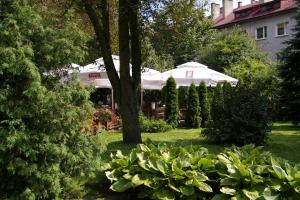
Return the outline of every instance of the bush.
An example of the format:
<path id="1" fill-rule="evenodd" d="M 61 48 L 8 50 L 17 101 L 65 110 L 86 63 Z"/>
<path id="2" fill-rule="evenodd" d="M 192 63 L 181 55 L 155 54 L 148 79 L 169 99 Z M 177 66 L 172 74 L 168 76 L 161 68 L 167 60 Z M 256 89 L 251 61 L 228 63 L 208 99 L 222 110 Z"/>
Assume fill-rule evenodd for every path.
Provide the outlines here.
<path id="1" fill-rule="evenodd" d="M 160 90 L 144 90 L 143 99 L 146 102 L 160 102 L 162 99 L 162 95 Z"/>
<path id="2" fill-rule="evenodd" d="M 204 82 L 201 82 L 198 89 L 199 98 L 200 108 L 201 111 L 200 114 L 202 120 L 201 121 L 201 127 L 205 127 L 208 123 L 210 119 L 210 106 L 208 97 L 208 93 L 207 88 Z"/>
<path id="3" fill-rule="evenodd" d="M 201 124 L 200 111 L 199 99 L 197 91 L 194 83 L 192 83 L 189 89 L 189 94 L 187 104 L 187 111 L 186 115 L 185 124 L 186 128 L 199 128 L 200 124 Z"/>
<path id="4" fill-rule="evenodd" d="M 213 90 L 213 94 L 211 106 L 211 112 L 212 122 L 209 123 L 215 123 L 213 124 L 218 125 L 222 122 L 221 120 L 223 117 L 224 109 L 224 105 L 223 90 L 221 84 L 218 83 L 216 87 Z"/>
<path id="5" fill-rule="evenodd" d="M 179 107 L 186 107 L 188 100 L 188 92 L 189 88 L 188 87 L 180 86 L 178 90 L 178 97 Z"/>
<path id="6" fill-rule="evenodd" d="M 165 98 L 166 103 L 165 112 L 165 120 L 166 122 L 174 127 L 177 127 L 179 118 L 178 98 L 178 94 L 177 92 L 175 79 L 172 77 L 170 77 L 167 81 L 166 86 L 165 93 L 166 91 Z"/>
<path id="7" fill-rule="evenodd" d="M 292 166 L 287 162 L 274 157 L 269 153 L 250 145 L 240 148 L 234 147 L 223 152 L 217 155 L 209 154 L 207 149 L 200 146 L 191 146 L 186 148 L 175 146 L 169 146 L 165 144 L 154 145 L 153 143 L 148 142 L 145 144 L 140 144 L 127 155 L 123 155 L 119 150 L 112 158 L 109 170 L 105 172 L 107 177 L 112 183 L 110 189 L 117 192 L 131 191 L 134 194 L 138 193 L 138 197 L 148 197 L 152 199 L 249 199 L 300 199 L 300 193 L 299 186 L 300 182 L 300 165 Z"/>
<path id="8" fill-rule="evenodd" d="M 239 145 L 243 145 L 251 143 L 259 145 L 264 143 L 267 137 L 270 132 L 270 124 L 268 112 L 268 99 L 257 90 L 253 89 L 245 88 L 242 86 L 232 89 L 232 92 L 226 93 L 225 101 L 225 105 L 222 112 L 222 116 L 218 114 L 218 119 L 209 125 L 208 129 L 202 131 L 202 134 L 212 140 L 218 143 L 231 143 Z"/>
<path id="9" fill-rule="evenodd" d="M 148 118 L 141 113 L 139 117 L 139 119 L 141 130 L 142 132 L 155 133 L 160 132 L 164 132 L 168 131 L 172 129 L 172 126 L 165 122 L 166 121 L 160 120 L 156 120 Z"/>

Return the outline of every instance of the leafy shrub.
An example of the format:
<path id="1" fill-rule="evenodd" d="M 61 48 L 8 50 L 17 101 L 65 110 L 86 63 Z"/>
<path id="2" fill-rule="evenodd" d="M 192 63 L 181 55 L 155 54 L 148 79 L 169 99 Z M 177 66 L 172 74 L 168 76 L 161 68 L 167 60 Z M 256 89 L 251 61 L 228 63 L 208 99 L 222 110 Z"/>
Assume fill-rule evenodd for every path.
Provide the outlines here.
<path id="1" fill-rule="evenodd" d="M 179 118 L 178 98 L 178 94 L 177 92 L 175 79 L 172 77 L 170 77 L 167 81 L 166 85 L 165 103 L 166 103 L 165 112 L 165 118 L 166 122 L 173 126 L 173 127 L 177 127 Z"/>
<path id="2" fill-rule="evenodd" d="M 213 118 L 213 123 L 209 124 L 208 128 L 202 131 L 202 134 L 212 140 L 218 143 L 230 143 L 238 145 L 243 145 L 252 143 L 258 145 L 264 143 L 270 130 L 270 124 L 268 112 L 268 99 L 258 91 L 254 89 L 244 88 L 242 85 L 236 88 L 232 88 L 232 91 L 230 92 L 226 89 L 225 105 L 222 111 L 217 111 L 222 113 L 218 115 L 217 119 Z"/>
<path id="3" fill-rule="evenodd" d="M 199 98 L 200 108 L 201 111 L 200 114 L 202 120 L 201 121 L 201 127 L 205 127 L 209 121 L 210 119 L 210 106 L 208 97 L 208 93 L 207 88 L 204 82 L 201 82 L 198 89 Z"/>
<path id="4" fill-rule="evenodd" d="M 242 148 L 233 147 L 217 155 L 209 154 L 207 149 L 200 146 L 181 147 L 162 144 L 155 145 L 148 141 L 146 144 L 140 144 L 127 155 L 123 155 L 119 149 L 116 154 L 112 156 L 109 170 L 105 172 L 107 177 L 112 183 L 110 189 L 117 192 L 123 192 L 128 190 L 135 194 L 137 191 L 140 198 L 147 197 L 154 199 L 229 199 L 243 199 L 247 200 L 262 199 L 300 199 L 300 165 L 292 166 L 286 161 L 275 158 L 268 152 L 264 152 L 259 148 L 249 145 Z"/>
<path id="5" fill-rule="evenodd" d="M 200 114 L 200 110 L 199 99 L 197 91 L 194 83 L 193 82 L 189 88 L 189 92 L 187 104 L 187 111 L 186 115 L 185 124 L 186 128 L 198 128 L 200 125 L 201 121 Z"/>
<path id="6" fill-rule="evenodd" d="M 144 101 L 149 102 L 160 102 L 162 99 L 162 95 L 160 90 L 144 90 L 143 99 Z"/>
<path id="7" fill-rule="evenodd" d="M 166 121 L 160 120 L 151 119 L 147 117 L 142 114 L 140 114 L 139 118 L 141 130 L 142 132 L 155 133 L 160 132 L 164 132 L 168 131 L 172 129 L 172 126 L 165 122 Z"/>
<path id="8" fill-rule="evenodd" d="M 182 107 L 186 107 L 188 99 L 188 89 L 189 89 L 188 87 L 180 86 L 178 90 L 178 98 L 179 106 Z"/>

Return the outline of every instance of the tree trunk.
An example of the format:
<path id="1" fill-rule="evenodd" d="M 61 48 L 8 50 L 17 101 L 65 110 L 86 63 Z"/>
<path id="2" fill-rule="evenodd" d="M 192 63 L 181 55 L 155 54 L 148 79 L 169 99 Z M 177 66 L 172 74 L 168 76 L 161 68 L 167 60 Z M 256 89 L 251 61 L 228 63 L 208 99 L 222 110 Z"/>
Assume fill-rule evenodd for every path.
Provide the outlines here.
<path id="1" fill-rule="evenodd" d="M 138 25 L 138 19 L 137 6 L 132 9 L 130 0 L 119 0 L 119 39 L 120 73 L 120 77 L 118 77 L 111 55 L 109 18 L 109 6 L 107 0 L 101 0 L 100 12 L 98 13 L 92 5 L 92 1 L 86 0 L 82 0 L 88 15 L 94 27 L 97 38 L 100 43 L 106 69 L 109 79 L 116 94 L 117 100 L 119 104 L 122 121 L 123 142 L 129 144 L 136 144 L 142 142 L 141 137 L 138 115 L 138 101 L 139 97 L 138 93 L 141 81 L 141 71 L 140 67 L 141 63 L 140 56 L 140 47 Z M 133 64 L 132 69 L 132 78 L 130 74 L 130 40 L 133 52 L 132 59 Z M 134 0 L 133 5 L 137 5 L 138 0 Z M 129 19 L 133 15 L 133 22 Z M 130 38 L 129 31 L 131 31 L 131 41 Z"/>
<path id="2" fill-rule="evenodd" d="M 123 125 L 122 130 L 123 128 L 123 141 L 126 143 L 140 143 L 141 141 L 140 127 L 139 125 L 137 103 L 137 97 L 136 93 L 134 89 L 134 82 L 130 74 L 130 50 L 129 45 L 130 41 L 129 32 L 129 17 L 130 13 L 129 0 L 123 0 L 119 2 L 119 43 L 120 69 L 121 91 L 121 102 L 120 109 Z"/>

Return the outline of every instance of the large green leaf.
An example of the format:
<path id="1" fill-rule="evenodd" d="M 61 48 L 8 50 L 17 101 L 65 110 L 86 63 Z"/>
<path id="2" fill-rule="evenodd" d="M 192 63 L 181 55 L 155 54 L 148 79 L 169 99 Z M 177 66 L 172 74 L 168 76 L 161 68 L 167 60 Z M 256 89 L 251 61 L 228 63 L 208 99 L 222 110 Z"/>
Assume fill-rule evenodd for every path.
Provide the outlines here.
<path id="1" fill-rule="evenodd" d="M 223 187 L 219 190 L 224 194 L 233 195 L 231 196 L 235 195 L 236 191 L 237 190 L 225 187 Z"/>
<path id="2" fill-rule="evenodd" d="M 141 178 L 141 175 L 137 174 L 133 176 L 131 180 L 131 181 L 133 185 L 133 187 L 136 187 L 144 184 L 145 181 Z"/>
<path id="3" fill-rule="evenodd" d="M 179 188 L 181 193 L 186 196 L 190 196 L 194 194 L 194 191 L 195 193 L 194 187 L 188 186 L 180 186 Z"/>
<path id="4" fill-rule="evenodd" d="M 250 191 L 243 189 L 245 190 L 242 190 L 244 195 L 250 199 L 251 200 L 255 200 L 259 198 L 260 198 L 260 196 L 258 192 L 256 191 Z"/>
<path id="5" fill-rule="evenodd" d="M 113 184 L 111 185 L 110 189 L 116 192 L 123 192 L 127 190 L 128 189 L 133 187 L 133 183 L 132 185 L 131 181 L 129 181 L 123 178 L 121 178 Z"/>
<path id="6" fill-rule="evenodd" d="M 266 188 L 263 193 L 263 198 L 264 196 L 265 200 L 278 200 L 279 199 L 279 195 L 274 194 L 270 188 Z"/>
<path id="7" fill-rule="evenodd" d="M 162 189 L 159 189 L 155 191 L 153 196 L 157 198 L 155 199 L 162 200 L 174 200 L 175 198 L 174 192 L 173 194 L 170 190 L 169 190 L 161 188 Z"/>

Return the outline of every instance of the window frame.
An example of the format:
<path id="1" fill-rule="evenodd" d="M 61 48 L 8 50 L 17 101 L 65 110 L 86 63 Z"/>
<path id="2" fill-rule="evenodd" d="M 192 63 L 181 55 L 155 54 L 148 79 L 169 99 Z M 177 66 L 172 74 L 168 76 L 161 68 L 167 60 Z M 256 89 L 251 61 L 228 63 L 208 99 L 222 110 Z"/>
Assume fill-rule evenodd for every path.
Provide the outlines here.
<path id="1" fill-rule="evenodd" d="M 255 35 L 255 39 L 258 40 L 263 40 L 267 39 L 268 35 L 268 27 L 266 26 L 263 26 L 256 28 Z M 263 31 L 262 35 L 264 36 L 262 38 L 258 38 L 258 29 L 262 29 Z"/>
<path id="2" fill-rule="evenodd" d="M 288 30 L 288 26 L 289 22 L 284 22 L 276 24 L 275 31 L 275 37 L 281 37 L 288 36 L 289 35 Z M 283 24 L 284 26 L 284 34 L 279 35 L 278 32 L 278 26 Z"/>

